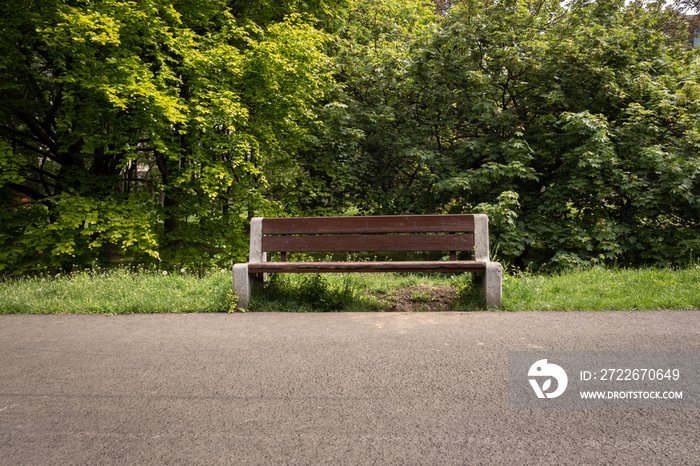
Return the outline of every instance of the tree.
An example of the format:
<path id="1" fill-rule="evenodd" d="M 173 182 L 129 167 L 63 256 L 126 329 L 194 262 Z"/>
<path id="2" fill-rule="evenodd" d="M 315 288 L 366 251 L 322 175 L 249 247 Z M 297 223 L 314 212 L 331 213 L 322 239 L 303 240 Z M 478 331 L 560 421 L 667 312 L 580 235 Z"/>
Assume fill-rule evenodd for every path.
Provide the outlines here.
<path id="1" fill-rule="evenodd" d="M 625 5 L 623 1 L 571 2 L 567 8 L 554 1 L 465 1 L 454 9 L 416 67 L 416 82 L 422 82 L 425 109 L 420 119 L 423 128 L 432 128 L 432 136 L 423 144 L 434 178 L 434 188 L 444 196 L 439 206 L 452 211 L 483 211 L 492 215 L 500 254 L 522 266 L 570 266 L 619 261 L 626 263 L 653 261 L 682 262 L 697 254 L 700 217 L 697 140 L 697 58 L 684 47 L 684 38 L 667 35 L 668 24 L 679 19 L 656 3 Z"/>
<path id="2" fill-rule="evenodd" d="M 519 266 L 554 268 L 604 263 L 683 262 L 698 253 L 698 199 L 697 110 L 696 106 L 697 58 L 685 47 L 684 20 L 658 2 L 576 1 L 563 5 L 557 1 L 461 1 L 442 20 L 419 5 L 367 2 L 356 2 L 333 52 L 340 89 L 325 110 L 329 137 L 321 144 L 343 192 L 326 196 L 369 213 L 489 213 L 501 257 Z"/>
<path id="3" fill-rule="evenodd" d="M 424 194 L 415 191 L 419 179 L 426 176 L 419 148 L 426 135 L 415 131 L 414 119 L 417 94 L 410 71 L 417 50 L 432 36 L 439 20 L 434 7 L 421 1 L 390 2 L 381 0 L 355 0 L 334 35 L 327 52 L 332 58 L 333 75 L 337 85 L 334 93 L 329 94 L 321 114 L 321 124 L 316 134 L 316 145 L 301 154 L 301 163 L 317 182 L 315 204 L 308 208 L 343 210 L 348 207 L 370 213 L 422 212 L 426 207 Z"/>
<path id="4" fill-rule="evenodd" d="M 155 0 L 147 2 L 49 0 L 38 2 L 2 2 L 0 20 L 0 163 L 3 168 L 0 189 L 3 205 L 0 211 L 0 271 L 19 272 L 132 257 L 136 260 L 165 260 L 167 264 L 199 267 L 213 262 L 223 265 L 242 255 L 246 247 L 245 221 L 257 211 L 271 208 L 265 194 L 278 159 L 295 148 L 285 138 L 298 139 L 313 116 L 312 105 L 329 81 L 319 70 L 324 57 L 320 50 L 326 36 L 311 25 L 312 19 L 294 15 L 273 18 L 261 27 L 221 2 Z"/>

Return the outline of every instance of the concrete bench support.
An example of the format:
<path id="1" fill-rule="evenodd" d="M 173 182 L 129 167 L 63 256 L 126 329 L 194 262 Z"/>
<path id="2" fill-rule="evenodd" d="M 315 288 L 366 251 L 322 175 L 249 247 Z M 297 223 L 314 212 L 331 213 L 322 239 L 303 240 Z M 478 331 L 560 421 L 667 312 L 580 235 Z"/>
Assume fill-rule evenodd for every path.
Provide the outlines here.
<path id="1" fill-rule="evenodd" d="M 503 272 L 501 264 L 497 262 L 487 262 L 484 277 L 484 294 L 486 305 L 488 309 L 497 309 L 501 307 L 502 299 L 502 274 Z"/>
<path id="2" fill-rule="evenodd" d="M 238 295 L 237 308 L 246 309 L 250 301 L 251 289 L 251 278 L 248 272 L 248 263 L 239 263 L 233 265 L 233 286 L 234 292 Z"/>

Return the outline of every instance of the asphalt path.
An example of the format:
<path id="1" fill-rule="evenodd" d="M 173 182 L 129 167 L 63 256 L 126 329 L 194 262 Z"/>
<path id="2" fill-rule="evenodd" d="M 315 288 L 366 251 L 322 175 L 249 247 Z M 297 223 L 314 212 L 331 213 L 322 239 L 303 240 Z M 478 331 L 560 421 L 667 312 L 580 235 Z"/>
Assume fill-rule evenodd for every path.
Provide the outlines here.
<path id="1" fill-rule="evenodd" d="M 700 464 L 700 409 L 517 409 L 508 407 L 508 351 L 700 351 L 700 311 L 639 311 L 635 312 L 530 312 L 306 314 L 265 313 L 96 316 L 0 316 L 0 465 L 287 464 L 438 464 Z"/>

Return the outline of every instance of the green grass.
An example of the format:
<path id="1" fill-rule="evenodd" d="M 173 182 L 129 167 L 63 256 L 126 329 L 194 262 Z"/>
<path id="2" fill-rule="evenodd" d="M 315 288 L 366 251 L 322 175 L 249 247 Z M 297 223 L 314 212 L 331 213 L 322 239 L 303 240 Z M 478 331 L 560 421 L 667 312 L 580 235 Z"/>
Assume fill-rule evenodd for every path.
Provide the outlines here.
<path id="1" fill-rule="evenodd" d="M 86 271 L 65 276 L 0 279 L 0 314 L 100 313 L 105 314 L 185 312 L 226 312 L 235 309 L 235 299 L 231 291 L 231 274 L 227 269 L 200 277 L 185 273 L 168 273 L 160 271 L 134 271 L 115 269 L 107 271 Z M 511 311 L 548 310 L 700 309 L 700 263 L 679 269 L 650 268 L 638 269 L 596 269 L 565 272 L 551 275 L 519 274 L 504 277 L 503 294 L 503 309 Z M 276 311 L 299 312 L 338 311 L 354 312 L 387 310 L 389 300 L 399 289 L 417 286 L 451 286 L 457 290 L 456 300 L 450 304 L 455 311 L 476 311 L 484 309 L 480 286 L 472 284 L 471 275 L 411 274 L 328 274 L 322 275 L 282 274 L 273 276 L 264 290 L 255 289 L 250 305 L 250 311 Z M 409 294 L 408 299 L 418 306 L 431 298 L 421 290 Z"/>
<path id="2" fill-rule="evenodd" d="M 136 272 L 123 269 L 115 269 L 108 271 L 86 271 L 65 276 L 7 279 L 0 282 L 0 314 L 30 313 L 35 314 L 63 313 L 68 314 L 86 314 L 97 313 L 110 314 L 133 313 L 201 312 L 216 312 L 229 310 L 231 302 L 231 276 L 229 270 L 210 274 L 200 278 L 190 274 L 155 271 L 142 271 Z"/>
<path id="3" fill-rule="evenodd" d="M 388 299 L 378 298 L 376 294 L 391 294 L 398 289 L 416 286 L 453 286 L 458 290 L 459 298 L 455 305 L 455 310 L 475 310 L 483 307 L 483 300 L 471 286 L 471 275 L 467 274 L 455 276 L 440 274 L 419 274 L 364 273 L 360 274 L 286 274 L 270 275 L 270 281 L 264 289 L 254 289 L 249 307 L 250 311 L 276 311 L 299 312 L 338 311 L 351 312 L 384 311 L 388 306 Z"/>
<path id="4" fill-rule="evenodd" d="M 657 268 L 629 269 L 611 269 L 597 268 L 580 271 L 570 271 L 552 275 L 534 275 L 526 274 L 506 277 L 504 282 L 503 303 L 503 310 L 617 310 L 700 309 L 700 263 L 679 269 Z"/>

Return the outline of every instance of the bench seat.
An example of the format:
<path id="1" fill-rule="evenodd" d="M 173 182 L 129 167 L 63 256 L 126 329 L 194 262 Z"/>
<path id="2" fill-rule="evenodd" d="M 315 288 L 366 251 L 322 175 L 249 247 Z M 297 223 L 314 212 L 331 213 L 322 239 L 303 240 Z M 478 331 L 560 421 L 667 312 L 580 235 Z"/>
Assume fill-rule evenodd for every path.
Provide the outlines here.
<path id="1" fill-rule="evenodd" d="M 486 270 L 486 262 L 480 261 L 458 261 L 391 261 L 377 262 L 373 261 L 351 262 L 268 262 L 248 263 L 248 273 L 325 273 L 378 272 L 400 272 L 404 273 L 413 272 L 428 272 L 441 273 L 464 272 L 482 272 Z"/>

